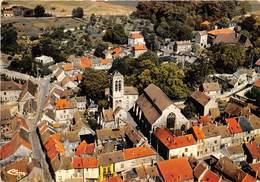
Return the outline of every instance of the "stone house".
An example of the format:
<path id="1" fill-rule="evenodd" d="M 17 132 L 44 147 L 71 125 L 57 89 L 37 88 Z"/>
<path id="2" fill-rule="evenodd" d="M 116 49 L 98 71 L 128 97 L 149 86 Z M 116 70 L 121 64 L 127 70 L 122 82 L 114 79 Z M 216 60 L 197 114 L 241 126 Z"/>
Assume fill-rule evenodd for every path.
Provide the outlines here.
<path id="1" fill-rule="evenodd" d="M 16 83 L 13 81 L 1 81 L 0 100 L 1 102 L 10 101 L 16 101 L 18 100 L 20 95 L 22 91 L 22 86 L 20 84 Z"/>

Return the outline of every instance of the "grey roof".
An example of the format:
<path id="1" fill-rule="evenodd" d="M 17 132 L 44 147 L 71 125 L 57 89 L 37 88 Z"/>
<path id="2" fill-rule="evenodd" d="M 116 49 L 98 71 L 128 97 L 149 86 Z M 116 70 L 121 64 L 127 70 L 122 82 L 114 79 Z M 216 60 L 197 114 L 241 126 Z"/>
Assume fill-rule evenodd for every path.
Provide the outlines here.
<path id="1" fill-rule="evenodd" d="M 164 110 L 170 105 L 174 103 L 168 98 L 168 97 L 160 88 L 153 84 L 151 84 L 146 88 L 144 89 L 144 93 L 140 96 L 136 102 L 138 106 L 139 106 L 148 122 L 152 125 L 161 115 Z"/>
<path id="2" fill-rule="evenodd" d="M 113 76 L 122 76 L 122 75 L 119 71 L 115 70 L 113 74 Z"/>
<path id="3" fill-rule="evenodd" d="M 253 128 L 250 123 L 244 116 L 240 116 L 239 118 L 238 116 L 238 121 L 243 132 L 247 132 L 253 130 Z"/>

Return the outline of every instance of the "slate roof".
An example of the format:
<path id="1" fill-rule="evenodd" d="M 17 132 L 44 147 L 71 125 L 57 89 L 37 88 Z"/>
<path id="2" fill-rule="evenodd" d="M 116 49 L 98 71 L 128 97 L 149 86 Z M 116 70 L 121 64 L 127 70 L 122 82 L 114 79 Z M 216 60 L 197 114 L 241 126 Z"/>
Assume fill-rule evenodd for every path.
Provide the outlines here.
<path id="1" fill-rule="evenodd" d="M 239 118 L 238 116 L 238 122 L 243 132 L 248 132 L 252 130 L 253 130 L 253 129 L 250 123 L 244 116 L 240 116 Z"/>
<path id="2" fill-rule="evenodd" d="M 150 84 L 149 86 L 144 89 L 144 93 L 140 96 L 136 102 L 138 106 L 139 106 L 148 122 L 152 125 L 160 116 L 163 111 L 169 106 L 174 103 L 168 98 L 168 97 L 160 88 L 153 84 Z"/>
<path id="3" fill-rule="evenodd" d="M 201 105 L 204 106 L 210 101 L 210 97 L 204 94 L 204 93 L 200 91 L 196 91 L 192 93 L 191 98 L 192 98 Z"/>

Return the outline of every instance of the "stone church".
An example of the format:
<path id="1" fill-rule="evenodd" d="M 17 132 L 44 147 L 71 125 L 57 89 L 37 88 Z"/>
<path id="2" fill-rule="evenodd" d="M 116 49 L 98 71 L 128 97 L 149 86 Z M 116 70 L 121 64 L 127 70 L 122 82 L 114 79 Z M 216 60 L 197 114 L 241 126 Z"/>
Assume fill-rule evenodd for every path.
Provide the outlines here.
<path id="1" fill-rule="evenodd" d="M 149 140 L 154 130 L 158 128 L 167 128 L 171 130 L 178 130 L 183 131 L 190 127 L 190 123 L 188 119 L 181 113 L 180 109 L 176 107 L 173 103 L 168 97 L 160 88 L 153 84 L 151 84 L 146 88 L 144 89 L 144 93 L 137 99 L 136 103 L 131 112 L 132 115 L 135 120 L 143 133 Z"/>

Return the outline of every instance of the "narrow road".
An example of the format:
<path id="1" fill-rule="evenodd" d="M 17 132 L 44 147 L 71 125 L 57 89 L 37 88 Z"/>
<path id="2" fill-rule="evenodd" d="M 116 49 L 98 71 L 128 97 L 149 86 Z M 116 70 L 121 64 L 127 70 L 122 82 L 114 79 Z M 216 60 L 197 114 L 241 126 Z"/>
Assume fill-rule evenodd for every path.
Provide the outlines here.
<path id="1" fill-rule="evenodd" d="M 43 108 L 45 101 L 46 97 L 48 94 L 49 86 L 50 82 L 50 78 L 47 78 L 39 80 L 38 86 L 39 88 L 37 98 L 37 111 L 34 116 L 33 118 L 28 118 L 30 130 L 30 141 L 32 146 L 33 158 L 40 162 L 43 172 L 44 180 L 43 178 L 44 181 L 49 182 L 53 181 L 52 177 L 50 173 L 48 164 L 45 157 L 45 153 L 43 151 L 41 147 L 40 140 L 36 131 L 37 127 L 37 123 L 40 121 L 42 114 Z"/>

